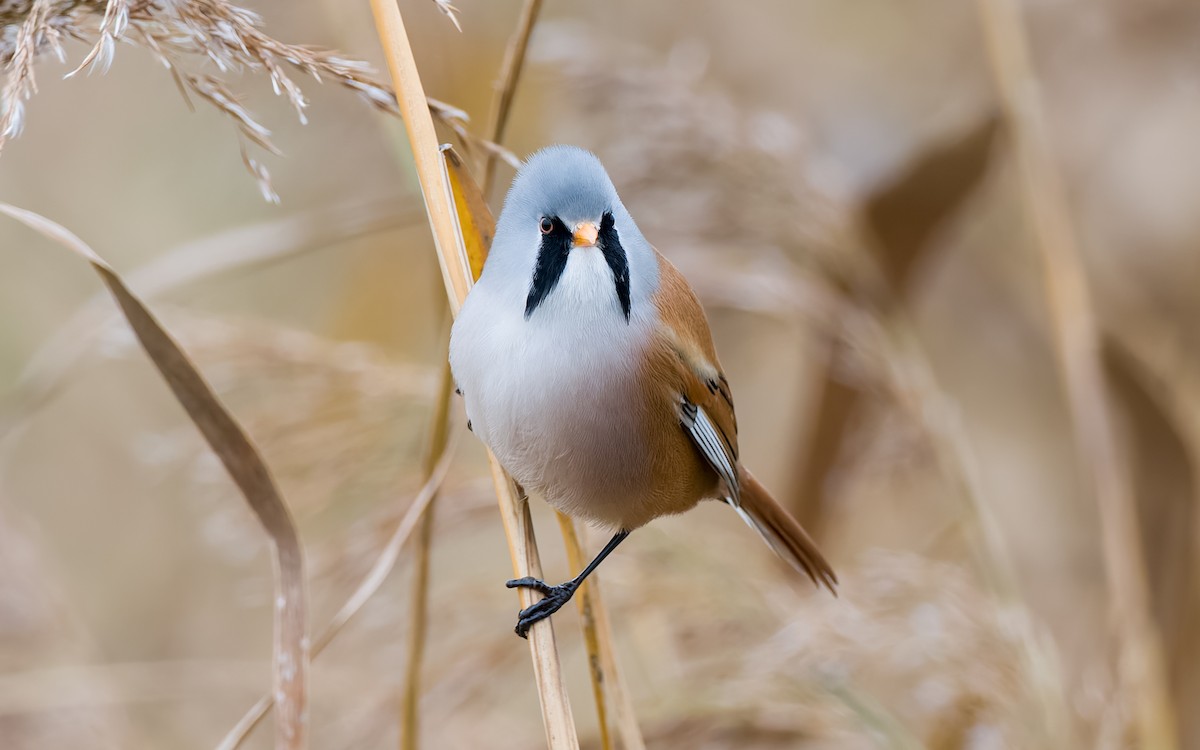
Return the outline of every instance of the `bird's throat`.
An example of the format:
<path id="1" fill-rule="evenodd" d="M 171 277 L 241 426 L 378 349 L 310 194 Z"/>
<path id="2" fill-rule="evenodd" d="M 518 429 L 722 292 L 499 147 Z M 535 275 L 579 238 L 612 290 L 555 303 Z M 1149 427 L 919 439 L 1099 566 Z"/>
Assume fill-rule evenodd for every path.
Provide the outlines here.
<path id="1" fill-rule="evenodd" d="M 603 308 L 611 307 L 614 302 L 627 324 L 631 311 L 630 281 L 628 260 L 617 231 L 611 213 L 606 213 L 602 219 L 596 245 L 575 247 L 569 234 L 557 230 L 542 236 L 535 267 L 525 305 L 525 317 L 528 321 L 552 295 L 563 296 L 581 305 L 594 304 L 592 292 L 596 284 L 602 285 L 606 291 L 598 300 Z M 557 291 L 562 284 L 568 284 L 576 288 L 570 290 Z"/>

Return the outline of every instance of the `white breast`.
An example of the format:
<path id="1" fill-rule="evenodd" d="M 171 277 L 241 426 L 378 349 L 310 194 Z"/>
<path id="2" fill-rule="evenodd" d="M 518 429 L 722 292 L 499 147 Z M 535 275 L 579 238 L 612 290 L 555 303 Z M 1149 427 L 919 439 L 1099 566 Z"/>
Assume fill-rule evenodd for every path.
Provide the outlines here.
<path id="1" fill-rule="evenodd" d="M 640 360 L 655 325 L 652 304 L 634 304 L 628 323 L 621 310 L 610 271 L 597 248 L 574 249 L 558 284 L 527 321 L 524 316 L 525 290 L 489 287 L 486 278 L 472 291 L 455 324 L 451 340 L 450 361 L 475 432 L 520 483 L 564 511 L 609 524 L 617 524 L 617 505 L 645 482 L 646 460 L 637 396 Z"/>

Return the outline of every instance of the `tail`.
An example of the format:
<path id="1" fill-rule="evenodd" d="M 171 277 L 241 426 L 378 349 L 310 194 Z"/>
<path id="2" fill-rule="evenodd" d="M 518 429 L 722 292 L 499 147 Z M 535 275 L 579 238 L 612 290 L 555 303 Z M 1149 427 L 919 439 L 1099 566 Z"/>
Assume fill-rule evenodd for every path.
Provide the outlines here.
<path id="1" fill-rule="evenodd" d="M 798 570 L 806 574 L 819 586 L 823 585 L 836 596 L 837 576 L 802 526 L 772 497 L 768 490 L 743 467 L 740 467 L 740 505 L 730 503 L 744 520 L 761 535 L 770 547 L 782 558 Z"/>

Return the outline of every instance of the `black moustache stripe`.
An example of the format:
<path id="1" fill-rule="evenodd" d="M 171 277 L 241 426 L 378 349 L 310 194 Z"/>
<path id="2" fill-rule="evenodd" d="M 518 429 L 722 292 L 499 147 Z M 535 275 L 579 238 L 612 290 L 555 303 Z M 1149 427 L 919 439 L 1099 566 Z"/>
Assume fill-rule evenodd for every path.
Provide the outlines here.
<path id="1" fill-rule="evenodd" d="M 573 240 L 571 233 L 558 218 L 554 218 L 552 231 L 542 236 L 534 272 L 526 302 L 524 317 L 528 319 L 556 287 L 566 267 Z M 629 322 L 631 303 L 628 265 L 626 254 L 620 242 L 613 215 L 609 212 L 603 215 L 598 236 L 598 245 L 612 274 L 618 299 L 625 319 Z"/>
<path id="2" fill-rule="evenodd" d="M 526 302 L 524 317 L 528 320 L 532 314 L 556 286 L 566 266 L 572 242 L 572 234 L 559 219 L 554 218 L 552 231 L 542 235 L 535 268 Z"/>
<path id="3" fill-rule="evenodd" d="M 609 212 L 604 214 L 598 236 L 598 244 L 612 273 L 618 298 L 626 321 L 629 322 L 631 305 L 630 294 L 629 271 L 626 254 L 620 242 L 613 215 Z"/>

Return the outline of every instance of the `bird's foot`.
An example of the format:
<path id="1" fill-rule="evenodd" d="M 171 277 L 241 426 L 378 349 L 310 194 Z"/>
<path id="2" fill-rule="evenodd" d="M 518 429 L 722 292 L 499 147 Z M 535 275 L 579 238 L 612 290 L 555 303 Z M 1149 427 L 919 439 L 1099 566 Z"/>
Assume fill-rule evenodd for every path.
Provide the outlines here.
<path id="1" fill-rule="evenodd" d="M 534 589 L 543 594 L 544 598 L 520 611 L 515 629 L 516 634 L 523 638 L 527 638 L 528 631 L 532 625 L 551 616 L 570 600 L 579 586 L 573 580 L 556 586 L 547 585 L 544 581 L 530 577 L 526 577 L 507 581 L 506 586 L 510 588 L 524 587 Z"/>

